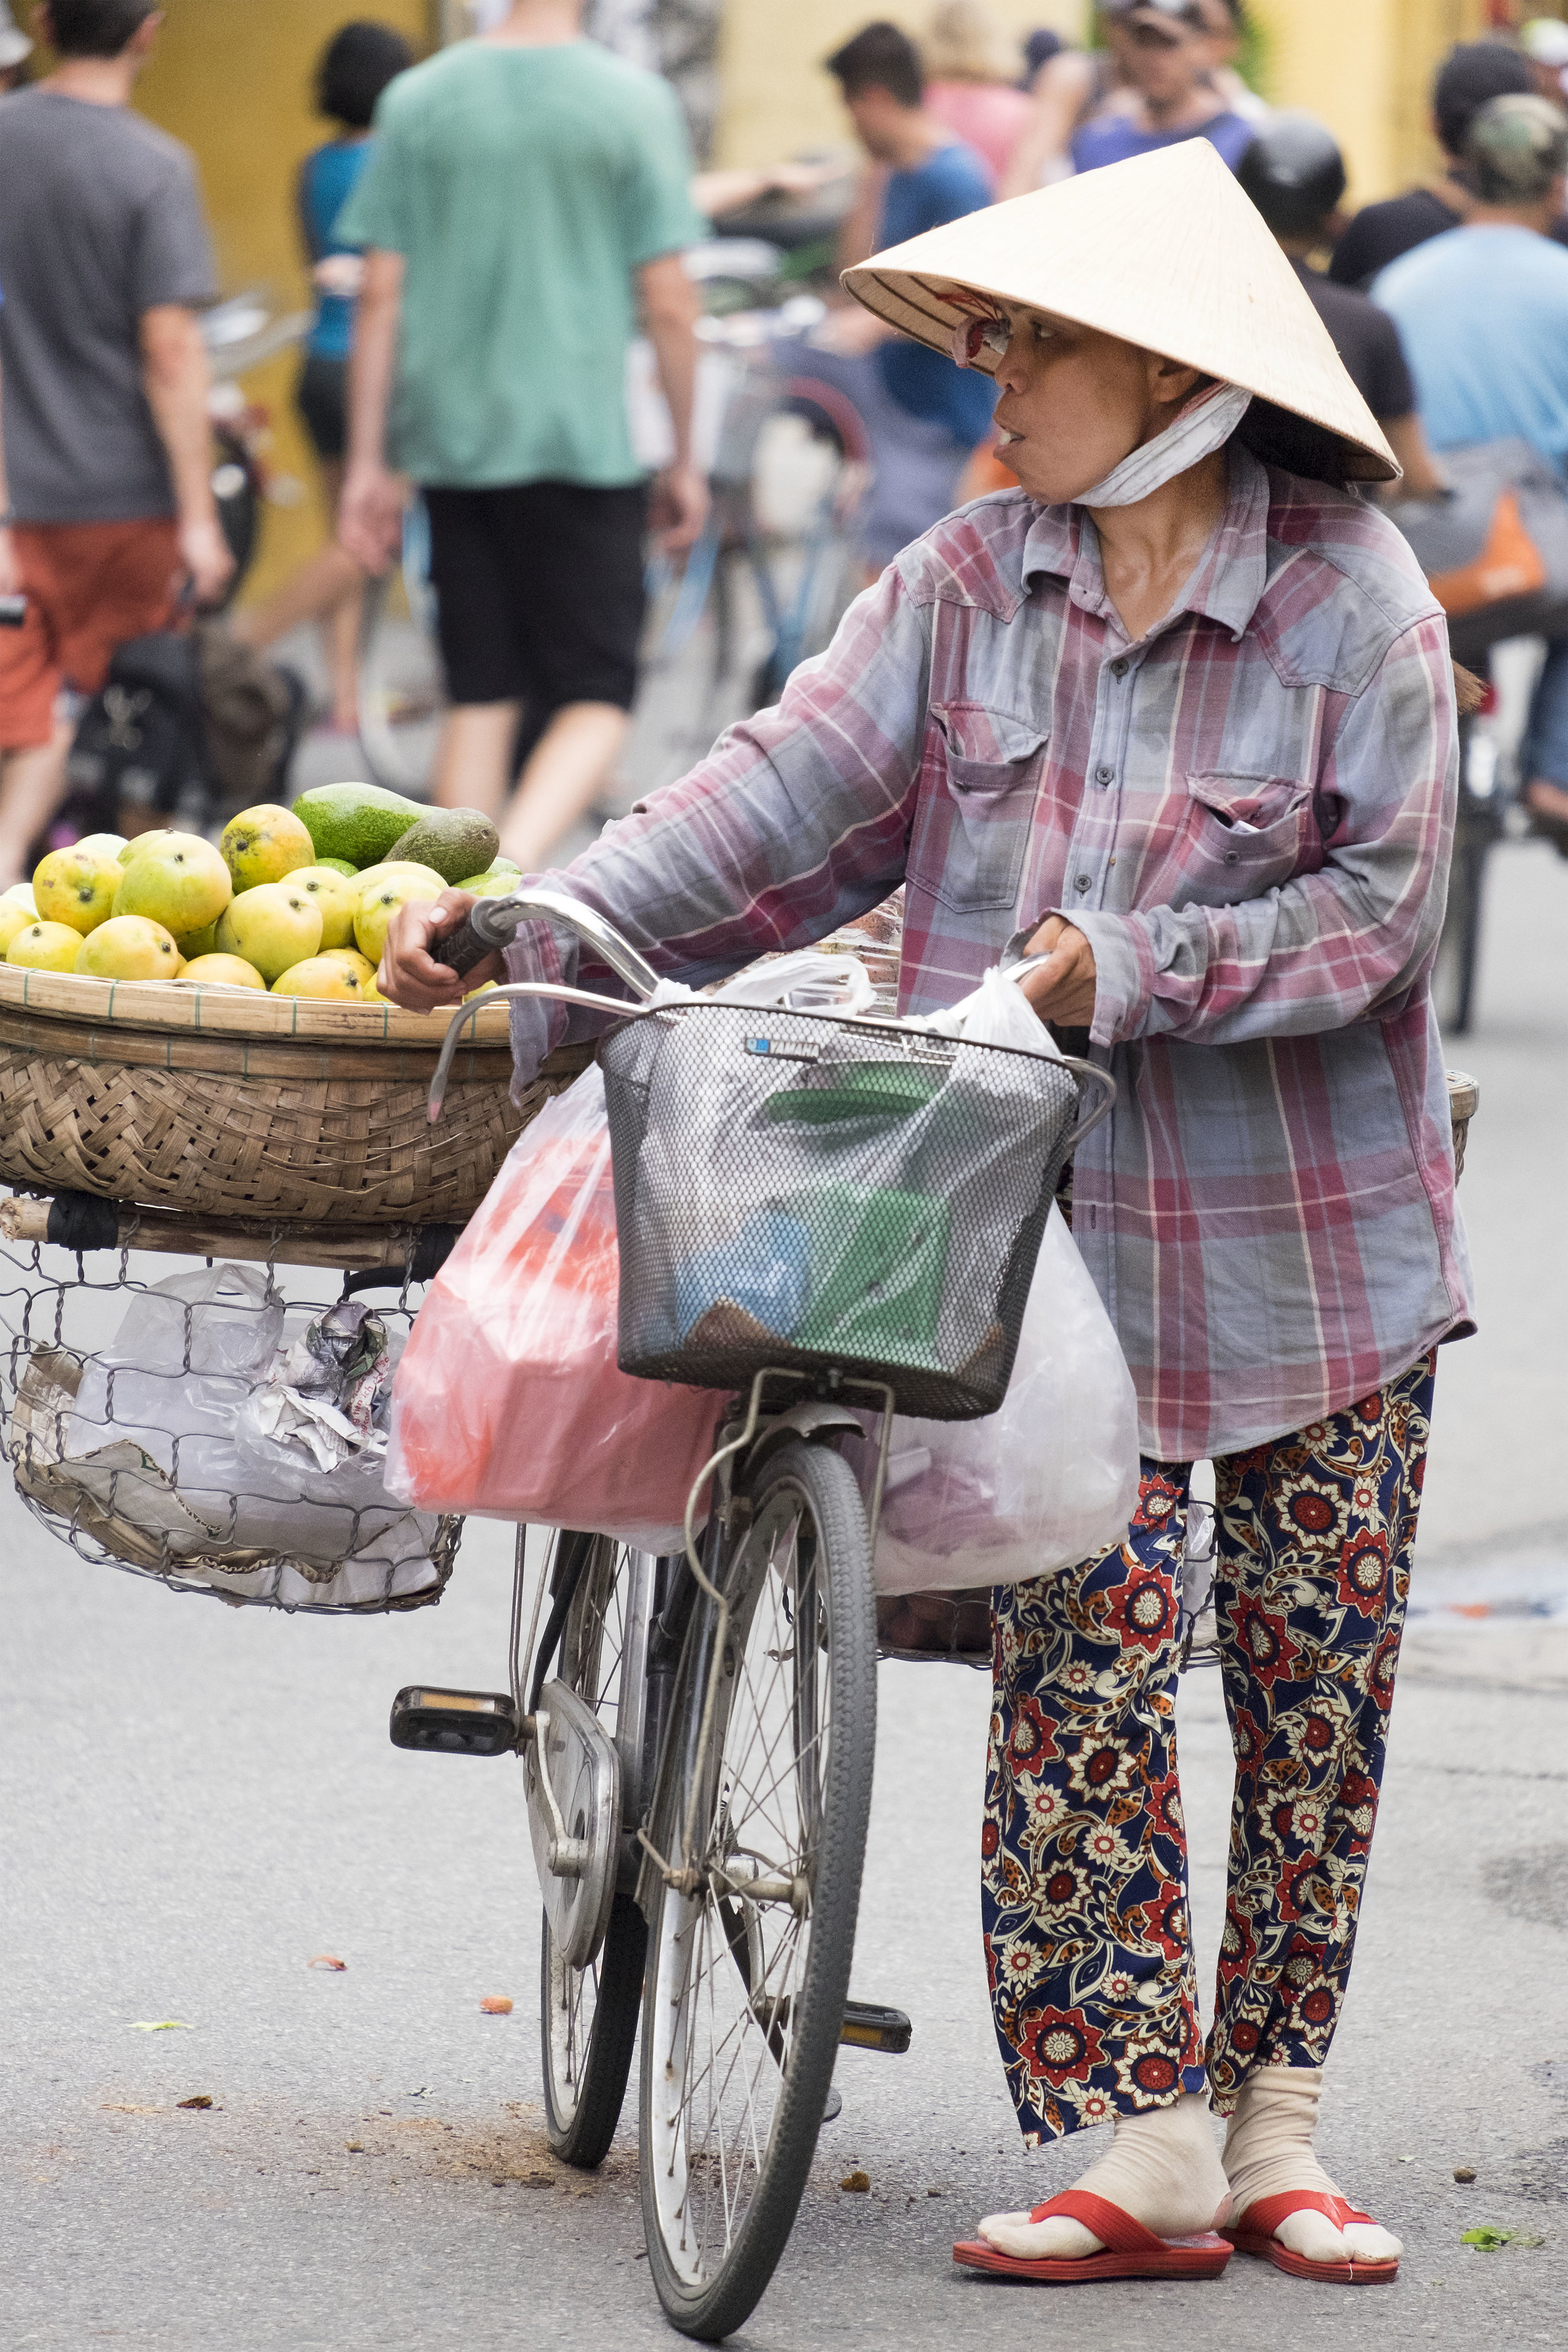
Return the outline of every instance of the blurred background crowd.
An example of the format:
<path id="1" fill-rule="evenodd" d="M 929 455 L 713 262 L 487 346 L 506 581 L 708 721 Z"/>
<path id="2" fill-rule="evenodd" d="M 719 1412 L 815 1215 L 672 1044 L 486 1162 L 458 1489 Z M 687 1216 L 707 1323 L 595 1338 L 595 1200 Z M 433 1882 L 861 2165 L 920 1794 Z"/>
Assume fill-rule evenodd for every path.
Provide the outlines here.
<path id="1" fill-rule="evenodd" d="M 1556 482 L 1568 454 L 1568 20 L 1491 0 L 917 0 L 878 17 L 832 0 L 379 0 L 372 15 L 322 0 L 65 0 L 36 11 L 0 4 L 0 364 L 5 384 L 0 591 L 0 886 L 25 873 L 41 843 L 218 811 L 225 797 L 355 775 L 491 811 L 523 869 L 556 860 L 637 793 L 677 773 L 824 643 L 851 594 L 951 506 L 1011 480 L 992 442 L 989 380 L 893 336 L 839 293 L 840 268 L 945 219 L 1186 138 L 1208 139 L 1279 236 L 1405 470 L 1405 500 L 1453 500 L 1459 474 L 1444 453 L 1520 442 Z M 1481 737 L 1489 839 L 1503 812 L 1568 847 L 1568 616 L 1537 604 L 1532 669 L 1513 692 L 1508 740 Z M 184 750 L 132 752 L 115 712 L 142 707 L 179 737 Z M 1473 499 L 1529 498 L 1492 468 Z M 1478 668 L 1500 632 L 1471 629 Z"/>

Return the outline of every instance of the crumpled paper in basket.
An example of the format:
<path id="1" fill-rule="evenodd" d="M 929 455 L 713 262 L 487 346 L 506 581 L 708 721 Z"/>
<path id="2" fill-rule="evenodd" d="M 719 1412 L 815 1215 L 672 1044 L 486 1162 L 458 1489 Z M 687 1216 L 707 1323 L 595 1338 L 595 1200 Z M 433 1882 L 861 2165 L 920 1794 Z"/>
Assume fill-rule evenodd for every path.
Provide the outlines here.
<path id="1" fill-rule="evenodd" d="M 341 1300 L 280 1348 L 264 1384 L 254 1391 L 240 1411 L 237 1435 L 242 1452 L 259 1451 L 263 1466 L 278 1458 L 268 1448 L 297 1454 L 325 1473 L 357 1456 L 381 1457 L 386 1452 L 392 1380 L 401 1344 L 394 1344 L 382 1319 L 358 1300 Z"/>

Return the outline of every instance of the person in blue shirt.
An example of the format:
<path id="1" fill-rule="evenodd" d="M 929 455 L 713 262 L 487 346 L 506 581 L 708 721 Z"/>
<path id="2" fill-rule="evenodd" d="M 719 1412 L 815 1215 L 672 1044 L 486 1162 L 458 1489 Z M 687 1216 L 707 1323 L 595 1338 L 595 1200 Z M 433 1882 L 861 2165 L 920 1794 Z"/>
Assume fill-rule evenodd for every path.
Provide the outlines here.
<path id="1" fill-rule="evenodd" d="M 990 438 L 995 390 L 988 375 L 958 369 L 950 358 L 852 316 L 841 322 L 842 386 L 860 409 L 872 446 L 876 474 L 858 522 L 860 554 L 872 575 L 952 508 L 960 476 L 975 448 Z M 921 56 L 910 37 L 891 22 L 869 24 L 826 60 L 870 163 L 858 236 L 852 225 L 842 258 L 848 264 L 993 203 L 994 181 L 985 162 L 925 110 Z M 818 348 L 802 364 L 805 373 L 830 374 L 829 354 Z"/>
<path id="2" fill-rule="evenodd" d="M 1536 95 L 1504 95 L 1479 110 L 1466 137 L 1463 158 L 1475 200 L 1467 222 L 1429 239 L 1390 264 L 1373 281 L 1371 298 L 1395 320 L 1415 383 L 1417 412 L 1435 452 L 1516 436 L 1529 443 L 1568 478 L 1568 252 L 1548 234 L 1563 212 L 1568 162 L 1568 115 Z M 1568 855 L 1568 638 L 1550 642 L 1521 755 L 1524 797 L 1537 825 Z"/>
<path id="3" fill-rule="evenodd" d="M 1154 152 L 1193 137 L 1206 137 L 1233 171 L 1237 168 L 1258 126 L 1227 101 L 1216 84 L 1243 20 L 1239 0 L 1111 0 L 1109 8 L 1128 86 L 1073 131 L 1069 151 L 1073 171 L 1082 173 Z"/>
<path id="4" fill-rule="evenodd" d="M 361 19 L 342 26 L 321 52 L 315 73 L 318 110 L 339 126 L 338 132 L 306 157 L 299 176 L 297 196 L 300 228 L 316 298 L 315 320 L 306 342 L 295 400 L 318 460 L 323 502 L 335 518 L 342 491 L 346 447 L 346 382 L 362 259 L 358 249 L 335 238 L 335 223 L 370 159 L 370 126 L 377 100 L 389 82 L 415 62 L 408 43 L 394 27 Z M 331 726 L 350 735 L 357 730 L 357 675 L 363 572 L 334 541 L 302 567 L 268 602 L 236 618 L 237 634 L 258 650 L 309 618 L 320 621 L 331 688 Z"/>

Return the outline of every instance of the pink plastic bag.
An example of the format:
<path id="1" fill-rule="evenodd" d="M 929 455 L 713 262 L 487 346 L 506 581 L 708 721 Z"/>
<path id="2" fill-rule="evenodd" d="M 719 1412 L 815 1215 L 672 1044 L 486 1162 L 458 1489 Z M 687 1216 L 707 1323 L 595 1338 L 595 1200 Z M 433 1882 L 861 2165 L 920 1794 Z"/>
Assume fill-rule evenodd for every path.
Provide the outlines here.
<path id="1" fill-rule="evenodd" d="M 616 1369 L 619 1266 L 611 1159 L 602 1075 L 595 1066 L 542 1110 L 520 1139 L 422 1305 L 395 1378 L 386 1486 L 394 1496 L 421 1507 L 598 1532 L 658 1553 L 679 1549 L 689 1493 L 712 1450 L 723 1397 L 716 1391 L 634 1379 Z"/>

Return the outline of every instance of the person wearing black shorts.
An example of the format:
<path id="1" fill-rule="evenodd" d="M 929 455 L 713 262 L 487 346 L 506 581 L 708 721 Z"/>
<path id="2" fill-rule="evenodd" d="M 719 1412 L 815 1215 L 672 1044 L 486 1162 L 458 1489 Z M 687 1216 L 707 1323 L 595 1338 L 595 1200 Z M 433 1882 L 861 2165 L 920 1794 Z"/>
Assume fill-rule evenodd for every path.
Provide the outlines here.
<path id="1" fill-rule="evenodd" d="M 560 480 L 488 488 L 427 487 L 425 495 L 431 533 L 431 578 L 437 592 L 438 632 L 449 698 L 458 707 L 521 706 L 522 735 L 513 752 L 514 765 L 522 766 L 561 716 L 580 705 L 626 714 L 633 704 L 645 601 L 643 545 L 649 501 L 643 485 L 599 488 Z"/>
<path id="2" fill-rule="evenodd" d="M 627 729 L 642 614 L 644 528 L 651 523 L 669 551 L 690 546 L 704 523 L 708 492 L 689 454 L 698 304 L 680 252 L 705 233 L 690 198 L 691 151 L 669 85 L 583 38 L 574 0 L 517 0 L 494 31 L 445 49 L 393 85 L 376 115 L 374 153 L 334 233 L 369 249 L 351 370 L 350 450 L 340 534 L 359 561 L 380 569 L 395 549 L 410 482 L 425 494 L 449 706 L 434 787 L 437 803 L 478 807 L 498 822 L 502 851 L 526 873 L 541 870 L 609 782 Z M 640 317 L 670 413 L 674 460 L 649 485 L 632 446 L 626 412 L 626 354 Z"/>

